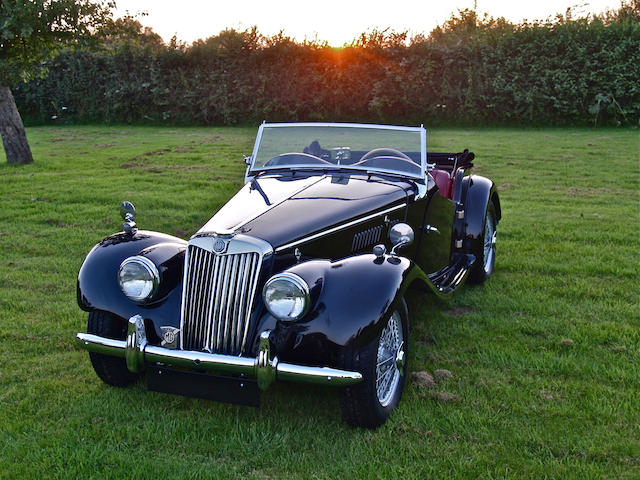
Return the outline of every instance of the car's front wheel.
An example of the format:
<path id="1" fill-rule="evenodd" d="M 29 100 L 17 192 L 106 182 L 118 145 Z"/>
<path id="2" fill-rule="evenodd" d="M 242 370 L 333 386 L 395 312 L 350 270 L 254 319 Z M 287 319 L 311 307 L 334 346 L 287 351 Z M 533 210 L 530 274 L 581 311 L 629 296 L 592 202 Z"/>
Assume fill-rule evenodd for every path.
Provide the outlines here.
<path id="1" fill-rule="evenodd" d="M 347 370 L 362 372 L 363 381 L 353 386 L 343 388 L 340 393 L 340 402 L 344 419 L 350 425 L 368 428 L 376 428 L 385 422 L 399 402 L 403 391 L 407 370 L 408 344 L 408 316 L 406 304 L 403 299 L 397 309 L 393 311 L 385 326 L 377 337 L 365 347 L 344 350 L 341 355 L 341 367 Z"/>
<path id="2" fill-rule="evenodd" d="M 123 387 L 133 384 L 140 375 L 129 371 L 126 365 L 125 359 L 112 356 L 89 352 L 90 359 L 93 367 L 98 377 L 106 383 L 113 386 Z M 127 333 L 127 321 L 109 312 L 96 310 L 89 313 L 87 329 L 88 333 L 119 340 L 125 340 Z"/>

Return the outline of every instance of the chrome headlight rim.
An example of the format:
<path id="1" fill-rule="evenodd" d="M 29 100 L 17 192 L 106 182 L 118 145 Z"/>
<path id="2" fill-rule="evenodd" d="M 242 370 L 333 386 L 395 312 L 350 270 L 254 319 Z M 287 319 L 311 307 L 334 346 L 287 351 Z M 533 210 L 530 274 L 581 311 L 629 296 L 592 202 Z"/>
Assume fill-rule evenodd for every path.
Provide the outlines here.
<path id="1" fill-rule="evenodd" d="M 298 275 L 290 272 L 283 272 L 274 275 L 267 280 L 262 291 L 262 297 L 266 308 L 273 316 L 279 320 L 287 322 L 292 322 L 297 321 L 304 317 L 308 312 L 310 308 L 311 300 L 310 290 L 307 282 Z M 272 311 L 266 297 L 267 289 L 274 282 L 283 280 L 288 281 L 301 291 L 304 301 L 304 306 L 300 313 L 292 317 L 283 317 Z"/>
<path id="2" fill-rule="evenodd" d="M 127 258 L 121 263 L 118 272 L 117 278 L 120 289 L 127 298 L 139 304 L 147 303 L 154 298 L 159 288 L 160 280 L 160 276 L 159 271 L 155 263 L 146 257 L 140 255 L 136 255 Z M 149 293 L 143 297 L 135 297 L 127 295 L 123 287 L 120 276 L 122 269 L 130 263 L 135 263 L 143 267 L 151 277 L 152 283 L 152 287 Z"/>

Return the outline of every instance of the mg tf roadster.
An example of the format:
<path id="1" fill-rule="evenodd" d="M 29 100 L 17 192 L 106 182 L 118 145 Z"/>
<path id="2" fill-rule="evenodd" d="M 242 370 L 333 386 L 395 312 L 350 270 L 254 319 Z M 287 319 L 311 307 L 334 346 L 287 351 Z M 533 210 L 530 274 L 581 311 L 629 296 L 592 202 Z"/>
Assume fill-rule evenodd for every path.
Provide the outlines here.
<path id="1" fill-rule="evenodd" d="M 343 418 L 352 425 L 374 428 L 382 424 L 398 404 L 405 384 L 409 357 L 410 317 L 404 297 L 409 288 L 422 289 L 446 298 L 466 282 L 482 283 L 493 273 L 496 248 L 496 228 L 502 215 L 499 198 L 492 180 L 471 174 L 474 153 L 428 153 L 425 128 L 362 124 L 278 123 L 260 125 L 252 155 L 246 158 L 245 186 L 186 242 L 176 237 L 136 228 L 134 206 L 129 202 L 122 202 L 123 230 L 102 240 L 89 252 L 78 275 L 77 296 L 79 306 L 88 313 L 87 333 L 77 333 L 78 343 L 88 350 L 95 373 L 107 384 L 125 387 L 144 375 L 151 390 L 256 406 L 261 392 L 274 381 L 304 382 L 339 387 Z"/>

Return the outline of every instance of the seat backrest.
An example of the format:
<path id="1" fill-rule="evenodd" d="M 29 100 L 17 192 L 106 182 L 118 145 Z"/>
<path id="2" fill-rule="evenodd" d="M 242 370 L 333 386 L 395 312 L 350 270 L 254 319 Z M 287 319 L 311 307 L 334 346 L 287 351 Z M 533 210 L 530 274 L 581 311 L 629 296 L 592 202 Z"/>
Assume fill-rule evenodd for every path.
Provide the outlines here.
<path id="1" fill-rule="evenodd" d="M 441 195 L 446 198 L 450 198 L 451 194 L 452 181 L 453 181 L 449 172 L 444 170 L 434 169 L 429 172 L 434 179 L 437 186 Z"/>

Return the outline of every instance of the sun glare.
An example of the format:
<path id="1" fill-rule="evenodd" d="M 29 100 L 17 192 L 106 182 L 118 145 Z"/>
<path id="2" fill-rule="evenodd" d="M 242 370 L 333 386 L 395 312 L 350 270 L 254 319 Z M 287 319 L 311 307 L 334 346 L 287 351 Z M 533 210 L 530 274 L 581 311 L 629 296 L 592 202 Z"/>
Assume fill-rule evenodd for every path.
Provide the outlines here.
<path id="1" fill-rule="evenodd" d="M 168 42 L 174 35 L 181 41 L 188 43 L 215 35 L 225 28 L 243 30 L 256 26 L 261 34 L 271 36 L 282 32 L 298 41 L 310 41 L 325 42 L 334 47 L 341 47 L 358 38 L 361 33 L 386 29 L 413 34 L 428 33 L 460 9 L 475 8 L 481 14 L 485 12 L 494 17 L 502 16 L 514 22 L 552 17 L 572 6 L 577 14 L 597 13 L 620 6 L 617 0 L 596 0 L 576 6 L 576 0 L 541 0 L 529 3 L 494 0 L 459 0 L 455 2 L 444 2 L 407 0 L 399 3 L 375 0 L 365 1 L 344 1 L 328 0 L 319 4 L 288 0 L 267 2 L 250 0 L 242 2 L 213 2 L 205 0 L 187 0 L 177 3 L 172 0 L 118 0 L 117 15 L 147 13 L 140 19 L 143 24 L 151 27 Z"/>

